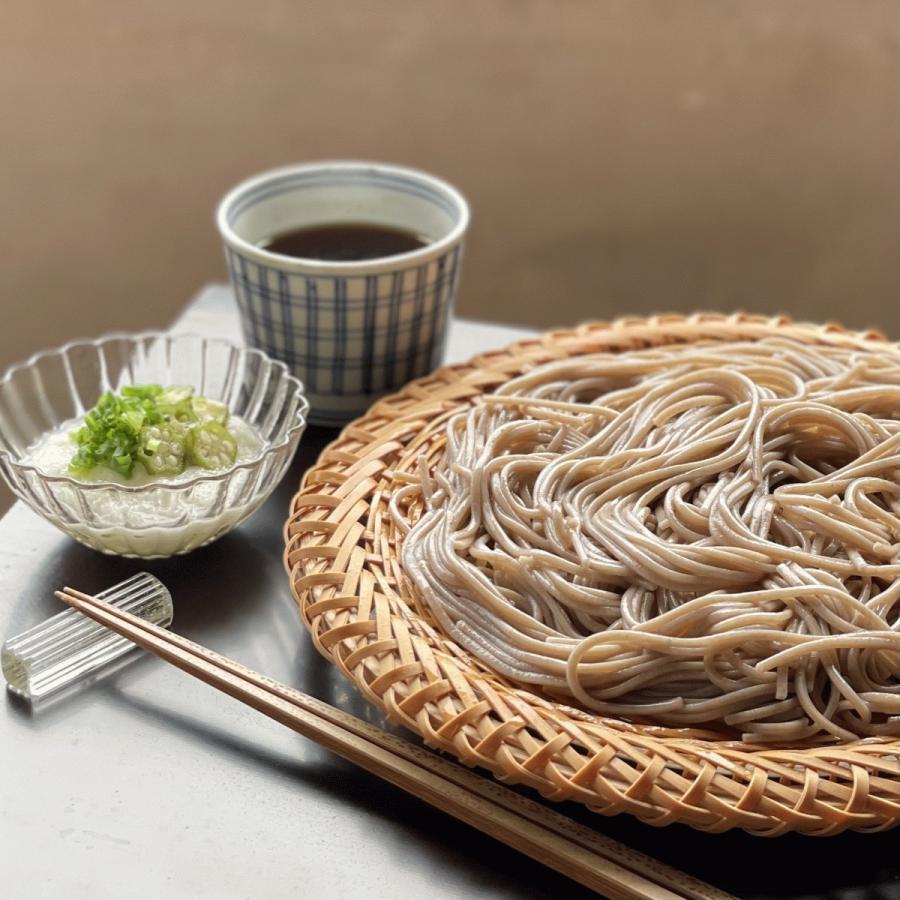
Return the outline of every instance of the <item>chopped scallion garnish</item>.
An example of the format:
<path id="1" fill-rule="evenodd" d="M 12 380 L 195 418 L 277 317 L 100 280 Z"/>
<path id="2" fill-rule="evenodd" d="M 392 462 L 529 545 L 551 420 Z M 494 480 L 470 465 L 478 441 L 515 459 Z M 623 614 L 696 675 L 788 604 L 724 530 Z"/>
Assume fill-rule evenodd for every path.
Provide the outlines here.
<path id="1" fill-rule="evenodd" d="M 179 386 L 166 387 L 150 384 L 125 386 L 119 393 L 106 392 L 86 415 L 80 428 L 72 432 L 71 439 L 78 446 L 68 468 L 73 475 L 89 476 L 96 467 L 106 467 L 130 479 L 136 464 L 142 465 L 150 474 L 175 476 L 191 465 L 207 468 L 217 468 L 234 463 L 238 443 L 227 429 L 228 409 L 224 403 L 195 395 L 192 388 Z"/>

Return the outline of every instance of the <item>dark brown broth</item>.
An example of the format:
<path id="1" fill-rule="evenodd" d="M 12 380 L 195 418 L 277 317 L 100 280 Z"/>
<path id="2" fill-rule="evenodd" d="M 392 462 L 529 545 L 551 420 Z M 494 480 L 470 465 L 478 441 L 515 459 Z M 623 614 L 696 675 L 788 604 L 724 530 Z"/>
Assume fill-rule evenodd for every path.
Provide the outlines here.
<path id="1" fill-rule="evenodd" d="M 343 223 L 302 227 L 279 233 L 261 242 L 259 246 L 270 252 L 293 257 L 329 261 L 360 261 L 393 256 L 419 249 L 427 245 L 428 241 L 412 232 L 372 223 Z"/>

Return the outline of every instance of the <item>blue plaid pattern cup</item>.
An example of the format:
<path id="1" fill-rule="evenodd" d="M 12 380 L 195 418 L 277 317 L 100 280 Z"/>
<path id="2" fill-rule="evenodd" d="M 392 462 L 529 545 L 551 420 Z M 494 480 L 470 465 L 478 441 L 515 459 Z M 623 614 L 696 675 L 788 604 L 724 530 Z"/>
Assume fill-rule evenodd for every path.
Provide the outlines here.
<path id="1" fill-rule="evenodd" d="M 239 184 L 224 197 L 217 210 L 217 224 L 224 242 L 226 259 L 247 343 L 286 363 L 304 383 L 311 406 L 309 422 L 335 427 L 363 413 L 377 398 L 438 367 L 443 355 L 447 323 L 457 291 L 469 214 L 465 198 L 448 183 L 417 170 L 370 162 L 321 162 L 269 171 Z M 429 241 L 423 248 L 393 256 L 361 261 L 319 261 L 272 253 L 259 246 L 274 235 L 298 228 L 352 222 L 376 224 L 413 232 Z"/>

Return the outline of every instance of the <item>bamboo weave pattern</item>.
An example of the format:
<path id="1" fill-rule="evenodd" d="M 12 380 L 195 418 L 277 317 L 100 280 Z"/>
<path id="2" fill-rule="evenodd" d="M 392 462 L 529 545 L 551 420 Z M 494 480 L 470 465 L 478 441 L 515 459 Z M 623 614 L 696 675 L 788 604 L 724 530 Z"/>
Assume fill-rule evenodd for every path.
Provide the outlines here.
<path id="1" fill-rule="evenodd" d="M 878 332 L 849 332 L 836 325 L 795 325 L 787 317 L 699 314 L 687 317 L 672 315 L 589 323 L 571 331 L 556 331 L 433 373 L 374 405 L 367 415 L 348 426 L 304 478 L 285 527 L 285 565 L 304 620 L 318 649 L 341 669 L 374 704 L 432 745 L 508 781 L 531 786 L 549 799 L 577 801 L 606 816 L 626 812 L 656 826 L 678 822 L 715 833 L 735 827 L 770 837 L 790 831 L 829 836 L 846 829 L 879 830 L 895 826 L 900 818 L 900 741 L 881 739 L 799 749 L 752 746 L 707 730 L 641 725 L 587 714 L 509 683 L 466 653 L 436 627 L 433 617 L 415 595 L 398 561 L 401 536 L 387 511 L 391 493 L 414 477 L 423 454 L 431 468 L 442 457 L 445 420 L 516 374 L 550 360 L 582 354 L 706 340 L 753 340 L 777 333 L 808 343 L 879 349 L 886 341 Z"/>

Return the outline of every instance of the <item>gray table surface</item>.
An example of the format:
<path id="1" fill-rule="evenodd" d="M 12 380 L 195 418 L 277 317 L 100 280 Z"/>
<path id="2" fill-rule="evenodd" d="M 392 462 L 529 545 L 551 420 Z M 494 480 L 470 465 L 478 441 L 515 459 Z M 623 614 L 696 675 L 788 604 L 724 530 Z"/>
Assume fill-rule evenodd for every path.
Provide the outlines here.
<path id="1" fill-rule="evenodd" d="M 421 898 L 515 898 L 588 896 L 577 885 L 346 763 L 272 721 L 156 659 L 144 656 L 74 695 L 33 711 L 8 694 L 0 714 L 0 898 L 192 898 Z M 302 626 L 281 565 L 281 527 L 299 478 L 334 432 L 310 428 L 284 481 L 258 515 L 218 542 L 188 556 L 150 563 L 106 557 L 71 541 L 18 502 L 0 522 L 0 638 L 19 632 L 60 609 L 51 592 L 66 582 L 94 592 L 144 568 L 157 574 L 174 592 L 176 631 L 379 725 L 384 721 L 315 650 Z M 894 835 L 852 835 L 821 841 L 794 836 L 766 842 L 743 834 L 704 835 L 676 826 L 660 831 L 625 817 L 603 819 L 571 805 L 564 811 L 621 840 L 741 896 L 900 896 Z M 228 290 L 214 285 L 200 294 L 174 328 L 239 337 L 236 313 Z M 502 346 L 529 332 L 502 326 L 454 321 L 447 359 L 460 361 L 483 349 Z"/>

